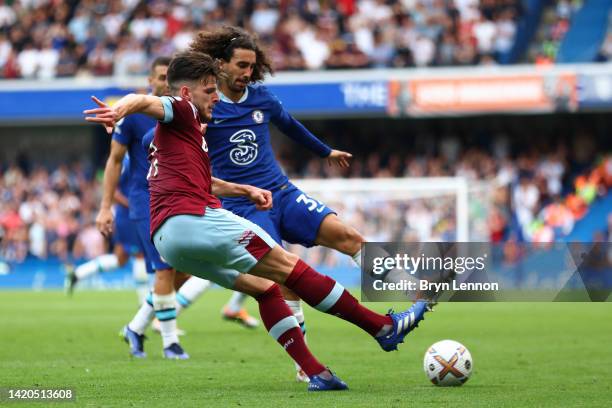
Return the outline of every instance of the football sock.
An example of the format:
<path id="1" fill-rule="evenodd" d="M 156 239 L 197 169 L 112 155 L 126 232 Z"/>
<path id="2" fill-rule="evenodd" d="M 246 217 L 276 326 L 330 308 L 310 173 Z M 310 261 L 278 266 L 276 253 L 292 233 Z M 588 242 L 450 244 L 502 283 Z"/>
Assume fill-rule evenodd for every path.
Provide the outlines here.
<path id="1" fill-rule="evenodd" d="M 177 315 L 184 309 L 188 308 L 195 301 L 211 286 L 211 282 L 207 280 L 192 276 L 181 286 L 176 295 L 176 311 Z"/>
<path id="2" fill-rule="evenodd" d="M 83 264 L 78 266 L 75 270 L 75 274 L 78 279 L 81 280 L 98 273 L 116 269 L 119 265 L 118 259 L 116 255 L 112 254 L 105 254 L 97 257 Z"/>
<path id="3" fill-rule="evenodd" d="M 148 277 L 146 269 L 146 264 L 144 258 L 140 257 L 133 259 L 132 268 L 132 273 L 136 288 L 136 292 L 138 297 L 139 304 L 142 305 L 145 301 L 146 297 L 149 292 L 148 283 Z"/>
<path id="4" fill-rule="evenodd" d="M 387 315 L 381 315 L 364 307 L 341 285 L 331 278 L 317 272 L 301 260 L 298 260 L 293 270 L 285 282 L 285 286 L 292 290 L 304 301 L 320 311 L 337 316 L 358 326 L 373 336 L 379 336 L 387 332 L 392 326 L 392 319 Z"/>
<path id="5" fill-rule="evenodd" d="M 153 305 L 156 317 L 160 323 L 160 328 L 163 346 L 165 348 L 174 343 L 179 343 L 177 331 L 176 316 L 176 296 L 174 291 L 172 293 L 164 295 L 160 295 L 153 293 Z"/>
<path id="6" fill-rule="evenodd" d="M 145 300 L 141 305 L 138 311 L 131 321 L 128 326 L 131 330 L 141 335 L 143 334 L 155 315 L 155 311 L 153 305 L 153 301 L 152 294 L 153 293 L 149 292 Z"/>
<path id="7" fill-rule="evenodd" d="M 304 319 L 304 315 L 300 300 L 285 300 L 285 302 L 292 312 L 298 323 L 305 341 L 306 343 L 306 329 Z M 300 370 L 302 368 L 295 362 L 296 370 Z"/>
<path id="8" fill-rule="evenodd" d="M 240 292 L 235 291 L 226 305 L 225 308 L 229 313 L 237 313 L 242 309 L 247 296 L 247 295 L 244 294 Z"/>
<path id="9" fill-rule="evenodd" d="M 317 375 L 326 371 L 325 367 L 312 355 L 307 346 L 298 323 L 291 310 L 284 301 L 279 286 L 275 284 L 265 292 L 256 298 L 259 305 L 259 309 L 262 320 L 269 333 L 285 350 L 292 358 L 304 371 L 309 376 Z"/>

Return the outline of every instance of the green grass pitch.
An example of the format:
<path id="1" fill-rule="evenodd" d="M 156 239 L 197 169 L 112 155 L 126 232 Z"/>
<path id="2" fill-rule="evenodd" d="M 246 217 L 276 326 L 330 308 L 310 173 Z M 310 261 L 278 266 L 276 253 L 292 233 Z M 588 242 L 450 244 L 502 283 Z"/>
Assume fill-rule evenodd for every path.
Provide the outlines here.
<path id="1" fill-rule="evenodd" d="M 71 299 L 58 292 L 0 292 L 0 387 L 72 387 L 76 393 L 76 402 L 52 403 L 54 407 L 68 406 L 225 407 L 316 407 L 339 406 L 362 407 L 541 407 L 580 406 L 609 407 L 612 402 L 612 303 L 463 303 L 441 304 L 414 333 L 410 334 L 398 352 L 384 353 L 365 333 L 345 322 L 307 308 L 308 341 L 314 353 L 350 385 L 349 392 L 307 393 L 305 385 L 294 382 L 293 363 L 263 329 L 249 330 L 220 319 L 220 307 L 231 294 L 226 291 L 215 290 L 207 293 L 179 318 L 179 325 L 188 332 L 181 342 L 192 357 L 190 361 L 166 361 L 161 358 L 161 342 L 159 336 L 150 333 L 146 344 L 147 360 L 131 360 L 126 347 L 116 333 L 135 311 L 135 294 L 128 292 L 77 292 Z M 460 341 L 470 348 L 474 361 L 473 377 L 461 388 L 438 388 L 429 383 L 421 369 L 425 349 L 434 342 L 446 338 Z M 46 404 L 0 401 L 1 406 L 42 406 Z M 375 310 L 385 311 L 390 305 L 400 309 L 402 305 L 370 304 Z M 249 309 L 256 313 L 256 302 L 249 300 Z"/>

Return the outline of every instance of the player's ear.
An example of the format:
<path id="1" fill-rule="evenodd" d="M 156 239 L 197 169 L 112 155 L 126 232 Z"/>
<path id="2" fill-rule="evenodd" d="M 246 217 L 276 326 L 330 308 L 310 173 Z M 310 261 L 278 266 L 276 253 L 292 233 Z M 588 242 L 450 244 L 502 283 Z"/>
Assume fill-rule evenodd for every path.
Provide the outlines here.
<path id="1" fill-rule="evenodd" d="M 189 87 L 185 85 L 181 86 L 179 93 L 182 98 L 187 100 L 190 101 L 191 101 L 191 92 Z"/>

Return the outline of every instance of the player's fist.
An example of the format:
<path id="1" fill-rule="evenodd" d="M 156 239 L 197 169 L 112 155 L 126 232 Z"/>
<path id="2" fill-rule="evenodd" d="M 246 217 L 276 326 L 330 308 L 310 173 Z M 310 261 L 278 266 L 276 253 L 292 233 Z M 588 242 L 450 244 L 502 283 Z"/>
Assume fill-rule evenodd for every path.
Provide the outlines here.
<path id="1" fill-rule="evenodd" d="M 350 165 L 350 159 L 352 158 L 352 154 L 343 151 L 337 150 L 332 150 L 327 158 L 329 165 L 336 165 L 342 168 L 348 168 Z"/>
<path id="2" fill-rule="evenodd" d="M 249 186 L 248 194 L 248 198 L 253 202 L 258 210 L 268 210 L 272 208 L 272 195 L 270 191 L 251 186 Z"/>
<path id="3" fill-rule="evenodd" d="M 93 116 L 88 116 L 84 119 L 89 122 L 98 123 L 102 124 L 108 134 L 112 134 L 116 122 L 120 119 L 117 113 L 105 103 L 101 101 L 96 97 L 92 95 L 92 99 L 98 106 L 99 108 L 89 109 L 82 112 L 86 115 L 95 115 Z"/>
<path id="4" fill-rule="evenodd" d="M 99 231 L 106 237 L 108 237 L 112 234 L 113 230 L 113 220 L 114 222 L 112 211 L 109 209 L 101 208 L 98 213 L 96 220 L 96 226 Z"/>

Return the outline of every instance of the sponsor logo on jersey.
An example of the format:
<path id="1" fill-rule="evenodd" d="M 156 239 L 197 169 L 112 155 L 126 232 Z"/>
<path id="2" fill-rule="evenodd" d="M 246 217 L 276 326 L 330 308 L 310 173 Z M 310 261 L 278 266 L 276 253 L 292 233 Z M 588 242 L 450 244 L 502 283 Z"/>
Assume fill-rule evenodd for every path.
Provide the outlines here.
<path id="1" fill-rule="evenodd" d="M 245 166 L 250 164 L 257 158 L 258 152 L 258 146 L 256 142 L 256 135 L 251 129 L 242 129 L 232 135 L 229 139 L 230 142 L 235 144 L 235 147 L 230 150 L 229 155 L 231 161 L 236 165 Z"/>

